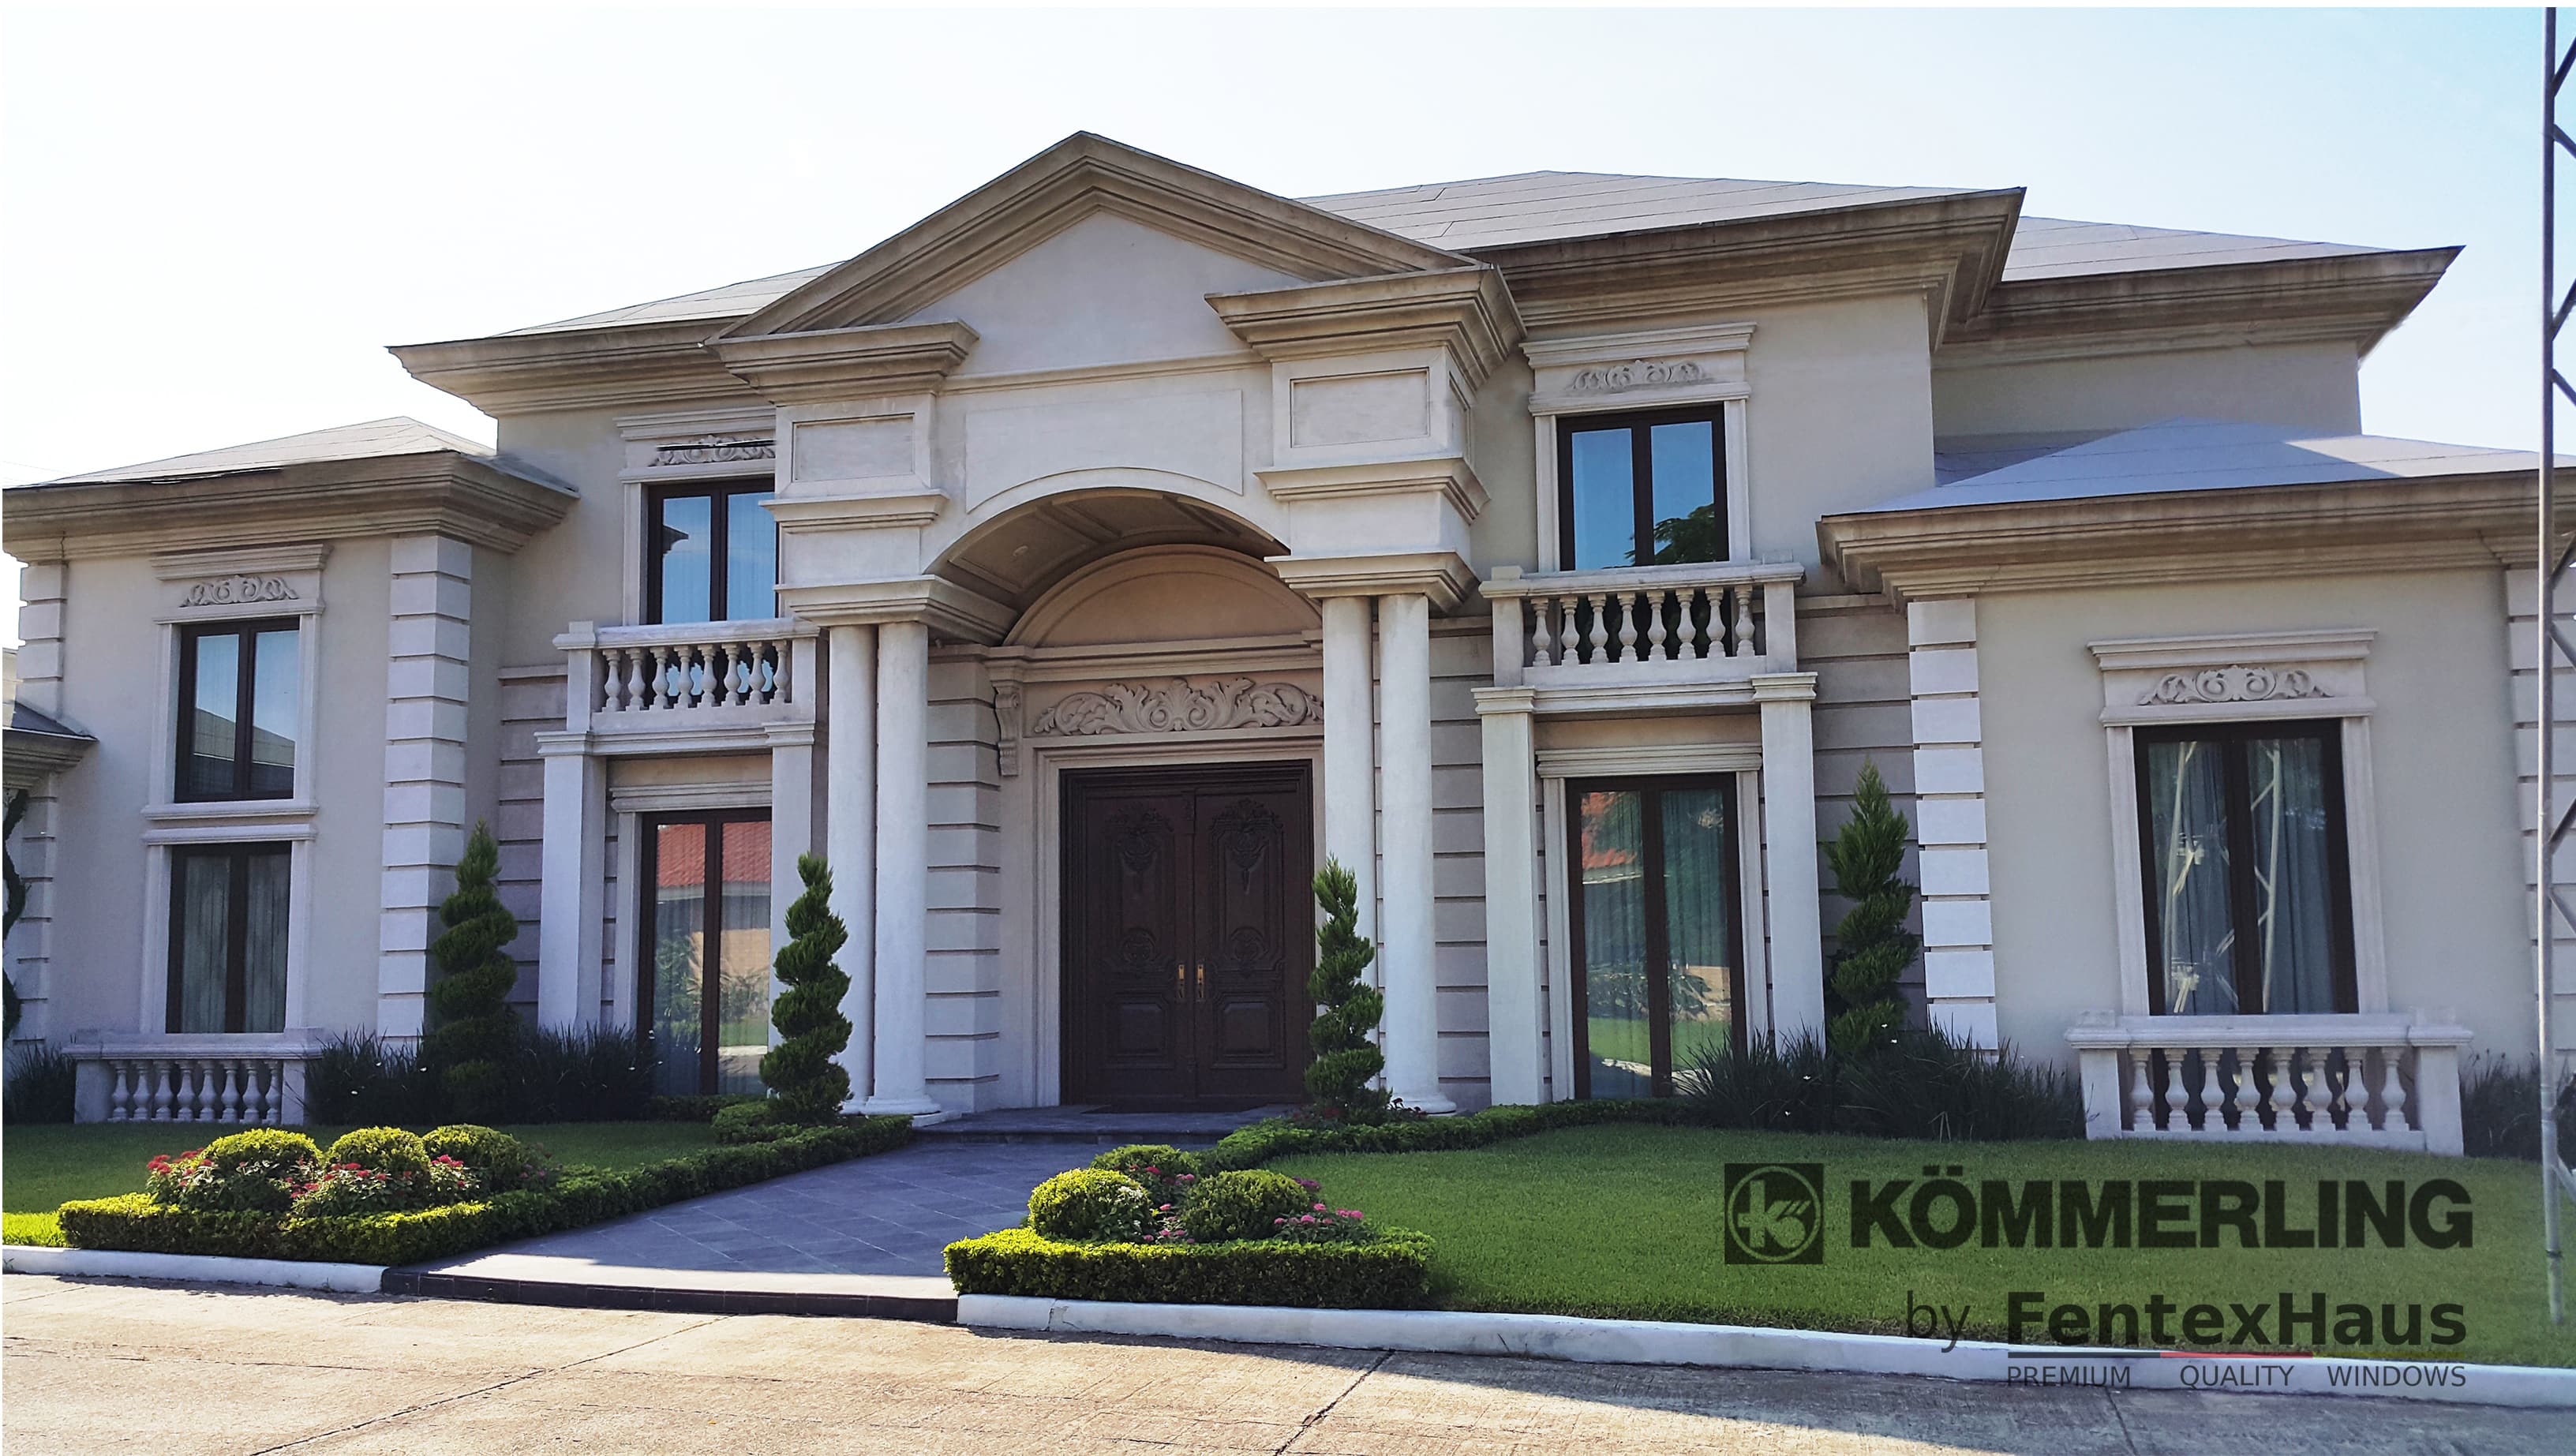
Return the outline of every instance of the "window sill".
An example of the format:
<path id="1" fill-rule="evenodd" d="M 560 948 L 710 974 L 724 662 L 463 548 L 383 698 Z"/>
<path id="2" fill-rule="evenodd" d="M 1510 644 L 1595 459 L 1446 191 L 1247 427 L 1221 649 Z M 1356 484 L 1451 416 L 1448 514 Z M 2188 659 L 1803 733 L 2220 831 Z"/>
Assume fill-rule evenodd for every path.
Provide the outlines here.
<path id="1" fill-rule="evenodd" d="M 315 804 L 303 798 L 172 802 L 145 806 L 141 812 L 146 821 L 157 823 L 199 823 L 311 818 L 316 812 Z"/>

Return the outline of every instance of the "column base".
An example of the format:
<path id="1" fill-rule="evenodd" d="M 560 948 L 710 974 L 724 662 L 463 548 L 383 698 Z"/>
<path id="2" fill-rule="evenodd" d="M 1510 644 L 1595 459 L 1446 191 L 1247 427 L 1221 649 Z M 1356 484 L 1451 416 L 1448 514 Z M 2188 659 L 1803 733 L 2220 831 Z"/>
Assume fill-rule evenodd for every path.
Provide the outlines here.
<path id="1" fill-rule="evenodd" d="M 1444 1095 L 1435 1093 L 1419 1098 L 1398 1093 L 1395 1099 L 1404 1106 L 1431 1116 L 1442 1116 L 1458 1112 L 1458 1105 Z"/>
<path id="2" fill-rule="evenodd" d="M 933 1124 L 955 1115 L 928 1098 L 896 1098 L 874 1097 L 863 1103 L 860 1110 L 868 1116 L 911 1116 L 917 1126 Z"/>

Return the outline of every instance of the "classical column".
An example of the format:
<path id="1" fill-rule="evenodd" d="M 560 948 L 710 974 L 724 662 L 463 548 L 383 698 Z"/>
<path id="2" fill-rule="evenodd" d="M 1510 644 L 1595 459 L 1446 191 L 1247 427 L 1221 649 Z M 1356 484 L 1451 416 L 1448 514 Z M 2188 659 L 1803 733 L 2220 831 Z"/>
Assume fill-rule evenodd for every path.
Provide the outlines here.
<path id="1" fill-rule="evenodd" d="M 852 1092 L 848 1110 L 856 1110 L 869 1097 L 874 1057 L 876 834 L 875 806 L 877 629 L 871 625 L 829 627 L 825 763 L 825 853 L 833 873 L 832 909 L 850 935 L 836 961 L 851 981 L 841 1005 L 853 1031 L 839 1061 L 850 1074 Z"/>
<path id="2" fill-rule="evenodd" d="M 585 733 L 539 734 L 543 781 L 538 987 L 538 1021 L 549 1029 L 573 1029 L 599 1019 L 603 957 L 603 903 L 607 802 L 604 762 L 588 752 Z"/>
<path id="3" fill-rule="evenodd" d="M 1324 747 L 1323 782 L 1326 853 L 1348 868 L 1356 878 L 1361 935 L 1373 939 L 1376 926 L 1375 890 L 1377 879 L 1374 822 L 1374 710 L 1370 665 L 1370 598 L 1356 595 L 1326 597 L 1321 601 Z"/>
<path id="4" fill-rule="evenodd" d="M 1542 1037 L 1536 787 L 1534 772 L 1534 696 L 1530 688 L 1498 687 L 1476 691 L 1482 738 L 1482 801 L 1490 1087 L 1493 1102 L 1504 1106 L 1545 1101 L 1547 1072 Z"/>
<path id="5" fill-rule="evenodd" d="M 928 838 L 927 822 L 928 628 L 921 620 L 890 621 L 879 627 L 876 852 L 875 1087 L 864 1109 L 873 1114 L 935 1115 L 940 1108 L 927 1094 L 925 1075 L 925 945 Z"/>
<path id="6" fill-rule="evenodd" d="M 1391 1092 L 1408 1105 L 1434 1114 L 1456 1110 L 1439 1088 L 1438 1067 L 1436 943 L 1434 921 L 1430 719 L 1429 599 L 1418 592 L 1380 597 L 1384 864 L 1382 926 L 1386 1022 L 1387 1079 Z"/>
<path id="7" fill-rule="evenodd" d="M 1770 933 L 1771 1028 L 1785 1037 L 1808 1031 L 1822 1037 L 1825 1020 L 1811 710 L 1817 681 L 1814 673 L 1756 674 L 1752 679 L 1761 722 L 1764 847 Z"/>

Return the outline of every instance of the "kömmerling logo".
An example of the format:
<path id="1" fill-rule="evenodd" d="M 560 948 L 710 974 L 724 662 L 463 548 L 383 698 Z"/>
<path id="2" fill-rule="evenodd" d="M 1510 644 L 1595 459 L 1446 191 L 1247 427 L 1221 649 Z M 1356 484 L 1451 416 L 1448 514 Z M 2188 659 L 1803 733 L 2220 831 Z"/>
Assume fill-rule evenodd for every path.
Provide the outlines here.
<path id="1" fill-rule="evenodd" d="M 1746 1164 L 1729 1163 L 1724 1166 L 1724 1260 L 1731 1263 L 1814 1264 L 1823 1261 L 1823 1164 L 1817 1163 Z"/>
<path id="2" fill-rule="evenodd" d="M 2378 1247 L 2470 1248 L 2473 1237 L 2471 1194 L 2456 1180 L 2319 1180 L 2294 1203 L 2287 1180 L 1968 1180 L 1961 1165 L 1925 1165 L 1920 1178 L 1850 1180 L 1848 1247 L 1948 1250 L 1975 1243 L 1983 1247 L 2192 1249 L 2199 1248 L 2321 1249 Z M 1727 1163 L 1724 1169 L 1724 1259 L 1728 1263 L 1811 1264 L 1822 1262 L 1825 1176 L 1822 1163 Z"/>

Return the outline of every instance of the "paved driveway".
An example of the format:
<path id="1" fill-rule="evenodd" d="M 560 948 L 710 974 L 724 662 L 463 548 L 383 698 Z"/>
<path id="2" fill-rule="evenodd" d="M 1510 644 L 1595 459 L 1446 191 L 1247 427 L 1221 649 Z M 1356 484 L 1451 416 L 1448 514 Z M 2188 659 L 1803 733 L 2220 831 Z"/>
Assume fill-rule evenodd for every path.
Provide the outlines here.
<path id="1" fill-rule="evenodd" d="M 1508 1451 L 1533 1456 L 1740 1452 L 1833 1456 L 1862 1452 L 2140 1453 L 2304 1455 L 2333 1451 L 2513 1456 L 2569 1450 L 2567 1414 L 2346 1399 L 1993 1387 L 1896 1378 L 1574 1365 L 1511 1359 L 999 1335 L 904 1322 L 556 1309 L 368 1296 L 256 1293 L 9 1275 L 0 1283 L 2 1438 L 12 1456 L 125 1451 L 369 1453 L 571 1451 L 665 1453 L 1001 1453 L 1286 1452 L 1386 1456 Z"/>

